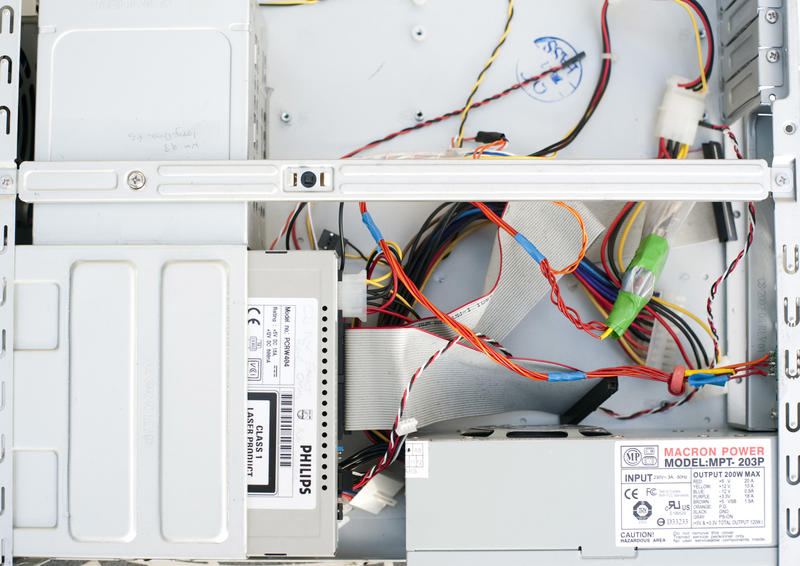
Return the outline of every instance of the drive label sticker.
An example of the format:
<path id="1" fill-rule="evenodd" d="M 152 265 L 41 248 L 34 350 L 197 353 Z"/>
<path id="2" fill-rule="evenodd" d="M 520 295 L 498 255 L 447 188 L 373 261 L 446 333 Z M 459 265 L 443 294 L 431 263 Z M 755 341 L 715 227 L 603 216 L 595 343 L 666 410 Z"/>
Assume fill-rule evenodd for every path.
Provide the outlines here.
<path id="1" fill-rule="evenodd" d="M 283 299 L 254 298 L 249 301 L 247 314 L 248 344 L 247 380 L 248 384 L 247 425 L 247 451 L 248 507 L 256 509 L 314 509 L 316 505 L 317 454 L 318 434 L 317 426 L 318 342 L 319 313 L 317 300 L 313 298 Z"/>
<path id="2" fill-rule="evenodd" d="M 644 548 L 659 548 L 733 546 L 770 546 L 776 543 L 774 470 L 772 462 L 772 442 L 767 438 L 699 439 L 644 441 L 620 441 L 615 444 L 615 465 L 616 545 Z"/>

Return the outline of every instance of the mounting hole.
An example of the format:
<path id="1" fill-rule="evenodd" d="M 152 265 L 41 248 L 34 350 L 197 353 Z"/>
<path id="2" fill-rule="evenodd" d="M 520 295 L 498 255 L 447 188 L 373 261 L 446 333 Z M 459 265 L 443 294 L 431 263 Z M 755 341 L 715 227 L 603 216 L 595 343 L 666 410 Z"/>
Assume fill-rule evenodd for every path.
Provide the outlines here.
<path id="1" fill-rule="evenodd" d="M 325 379 L 323 379 L 321 383 L 323 384 L 321 385 L 327 385 L 327 380 Z"/>
<path id="2" fill-rule="evenodd" d="M 412 36 L 415 40 L 420 42 L 425 40 L 427 36 L 427 31 L 425 27 L 420 25 L 417 25 L 412 28 L 411 32 Z"/>
<path id="3" fill-rule="evenodd" d="M 322 311 L 327 311 L 328 309 L 328 307 L 324 305 L 322 307 Z"/>
<path id="4" fill-rule="evenodd" d="M 328 319 L 327 316 L 323 316 L 322 319 L 323 322 L 327 322 Z"/>
<path id="5" fill-rule="evenodd" d="M 321 488 L 323 491 L 327 491 L 327 485 L 322 485 Z"/>
<path id="6" fill-rule="evenodd" d="M 323 347 L 322 349 L 322 353 L 325 354 L 328 352 L 327 348 Z"/>

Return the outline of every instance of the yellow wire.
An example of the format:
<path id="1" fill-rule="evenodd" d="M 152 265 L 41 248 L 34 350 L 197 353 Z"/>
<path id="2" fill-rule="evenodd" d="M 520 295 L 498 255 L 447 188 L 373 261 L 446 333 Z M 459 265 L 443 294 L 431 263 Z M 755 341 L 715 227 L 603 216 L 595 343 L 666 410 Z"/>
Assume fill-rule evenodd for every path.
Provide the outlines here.
<path id="1" fill-rule="evenodd" d="M 491 223 L 488 221 L 482 221 L 466 230 L 450 243 L 446 249 L 440 254 L 436 261 L 431 267 L 425 279 L 419 287 L 420 291 L 424 291 L 425 287 L 438 266 L 456 246 L 459 242 L 475 231 Z M 417 303 L 415 300 L 414 307 L 415 307 Z"/>
<path id="2" fill-rule="evenodd" d="M 472 107 L 474 98 L 479 86 L 483 81 L 489 68 L 499 54 L 500 48 L 508 36 L 514 8 L 514 0 L 508 0 L 508 6 L 507 19 L 504 30 L 497 44 L 488 60 L 487 60 L 470 92 L 470 95 L 464 108 L 461 113 L 460 118 L 461 123 L 457 137 L 456 146 L 460 148 L 462 145 L 465 125 L 465 117 Z"/>
<path id="3" fill-rule="evenodd" d="M 617 252 L 618 266 L 625 272 L 625 268 L 623 262 L 623 249 L 628 236 L 633 225 L 642 208 L 645 204 L 645 202 L 640 202 L 635 208 L 629 219 L 627 224 L 620 237 L 619 246 Z"/>
<path id="4" fill-rule="evenodd" d="M 392 272 L 390 271 L 377 279 L 367 279 L 366 282 L 369 285 L 380 287 L 384 287 L 384 285 L 381 285 L 382 282 L 388 279 L 392 276 Z"/>
<path id="5" fill-rule="evenodd" d="M 374 431 L 371 431 L 373 435 L 377 436 L 377 437 L 385 442 L 388 442 L 388 438 L 380 431 L 376 430 L 372 430 Z"/>
<path id="6" fill-rule="evenodd" d="M 709 326 L 701 319 L 690 311 L 678 305 L 669 302 L 657 297 L 653 297 L 652 300 L 667 307 L 675 310 L 687 316 L 699 324 L 712 340 L 714 339 L 713 334 Z M 638 214 L 645 203 L 641 202 L 636 208 L 630 218 L 621 236 L 618 251 L 618 263 L 622 269 L 623 264 L 622 251 L 629 232 Z"/>
<path id="7" fill-rule="evenodd" d="M 736 371 L 732 369 L 720 368 L 715 368 L 711 369 L 707 369 L 689 370 L 684 371 L 684 375 L 687 376 L 700 374 L 711 375 L 735 375 Z"/>
<path id="8" fill-rule="evenodd" d="M 312 250 L 316 250 L 317 249 L 313 234 L 311 220 L 311 214 L 312 214 L 311 210 L 313 206 L 313 202 L 309 202 L 307 207 L 306 224 L 307 231 Z"/>
<path id="9" fill-rule="evenodd" d="M 686 3 L 681 0 L 672 0 L 677 4 L 683 7 L 690 16 L 694 30 L 695 38 L 697 47 L 700 70 L 700 76 L 702 84 L 702 91 L 704 94 L 707 90 L 707 80 L 705 72 L 705 67 L 703 59 L 702 42 L 700 35 L 699 29 L 695 15 L 691 8 Z"/>
<path id="10" fill-rule="evenodd" d="M 287 6 L 302 5 L 313 4 L 318 2 L 321 0 L 287 0 L 285 1 L 276 1 L 265 3 L 259 3 L 259 5 L 264 6 Z"/>
<path id="11" fill-rule="evenodd" d="M 620 337 L 619 342 L 622 347 L 638 364 L 643 366 L 646 365 L 645 361 L 639 356 L 635 352 L 633 348 L 624 337 Z M 601 314 L 603 318 L 607 318 L 608 314 L 592 294 L 585 287 L 581 285 L 581 287 L 589 299 Z M 610 333 L 611 327 L 605 332 Z"/>
<path id="12" fill-rule="evenodd" d="M 686 144 L 682 144 L 679 152 L 677 155 L 677 159 L 685 159 L 688 155 L 689 150 L 689 146 Z"/>
<path id="13" fill-rule="evenodd" d="M 557 152 L 544 156 L 515 155 L 507 156 L 483 155 L 480 156 L 479 159 L 553 159 L 559 154 Z M 464 157 L 472 160 L 472 154 Z"/>
<path id="14" fill-rule="evenodd" d="M 677 311 L 687 316 L 693 320 L 699 325 L 700 325 L 713 341 L 713 334 L 707 323 L 694 314 L 690 311 L 678 305 L 666 301 L 658 297 L 653 297 L 652 300 L 667 307 Z"/>

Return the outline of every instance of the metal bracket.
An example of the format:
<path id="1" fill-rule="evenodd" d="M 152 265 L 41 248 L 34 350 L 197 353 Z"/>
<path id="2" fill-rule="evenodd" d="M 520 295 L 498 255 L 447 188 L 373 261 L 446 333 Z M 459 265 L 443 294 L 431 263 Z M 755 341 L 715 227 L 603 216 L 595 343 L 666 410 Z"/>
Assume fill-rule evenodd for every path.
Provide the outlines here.
<path id="1" fill-rule="evenodd" d="M 13 436 L 13 346 L 14 324 L 14 257 L 15 253 L 14 240 L 16 196 L 2 196 L 0 200 L 0 429 L 0 565 L 12 564 L 13 558 L 13 452 L 12 448 Z"/>
<path id="2" fill-rule="evenodd" d="M 775 200 L 775 243 L 778 322 L 777 343 L 778 384 L 779 408 L 778 445 L 779 455 L 776 461 L 786 468 L 779 473 L 779 486 L 778 490 L 779 550 L 780 564 L 796 564 L 800 563 L 800 491 L 800 403 L 800 328 L 798 325 L 800 288 L 800 228 L 796 220 L 800 210 L 800 204 L 794 200 Z"/>

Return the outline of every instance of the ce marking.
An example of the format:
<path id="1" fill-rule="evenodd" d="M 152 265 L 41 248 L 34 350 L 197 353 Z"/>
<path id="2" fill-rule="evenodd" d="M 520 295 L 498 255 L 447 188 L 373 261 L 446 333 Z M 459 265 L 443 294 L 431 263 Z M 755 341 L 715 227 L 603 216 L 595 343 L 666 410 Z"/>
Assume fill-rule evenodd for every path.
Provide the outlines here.
<path id="1" fill-rule="evenodd" d="M 631 500 L 638 499 L 639 497 L 638 492 L 638 488 L 629 488 L 624 491 L 624 497 L 627 499 Z"/>
<path id="2" fill-rule="evenodd" d="M 259 309 L 255 307 L 249 307 L 247 311 L 248 315 L 249 315 L 252 311 L 256 313 L 256 315 L 260 315 L 261 313 L 260 309 Z M 247 322 L 250 324 L 260 325 L 260 321 L 256 318 L 249 318 Z"/>

